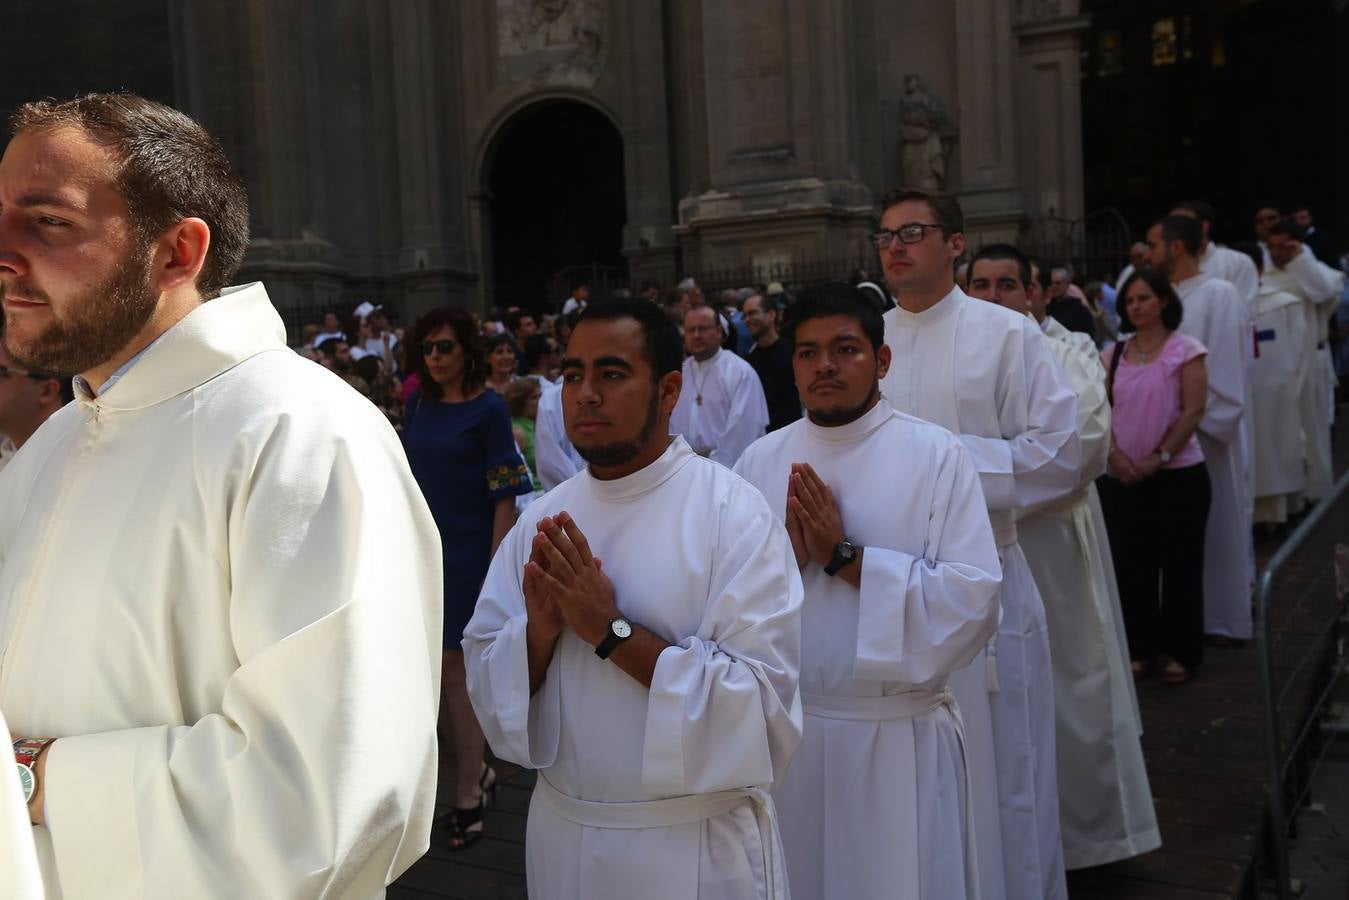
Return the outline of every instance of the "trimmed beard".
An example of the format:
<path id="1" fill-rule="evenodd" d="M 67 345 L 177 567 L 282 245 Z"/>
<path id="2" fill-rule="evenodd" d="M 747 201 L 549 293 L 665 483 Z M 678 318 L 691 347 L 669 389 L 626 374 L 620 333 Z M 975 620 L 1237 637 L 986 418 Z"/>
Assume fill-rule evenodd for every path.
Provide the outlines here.
<path id="1" fill-rule="evenodd" d="M 826 427 L 834 427 L 848 424 L 862 417 L 879 401 L 879 384 L 875 382 L 866 399 L 859 406 L 826 411 L 818 411 L 807 408 L 807 414 L 810 420 L 815 424 Z"/>
<path id="2" fill-rule="evenodd" d="M 577 452 L 588 464 L 608 468 L 623 465 L 637 457 L 651 437 L 658 423 L 659 411 L 659 390 L 653 390 L 653 394 L 646 418 L 639 435 L 632 441 L 616 442 L 589 447 L 574 446 Z"/>
<path id="3" fill-rule="evenodd" d="M 4 344 L 7 353 L 22 366 L 64 376 L 73 376 L 87 372 L 110 360 L 141 332 L 157 308 L 158 298 L 150 282 L 150 253 L 148 245 L 137 248 L 102 282 L 67 302 L 68 311 L 63 319 L 55 317 L 39 334 L 21 343 L 11 321 L 16 316 L 7 312 Z M 50 302 L 48 295 L 30 289 L 24 293 L 36 300 Z M 0 302 L 6 290 L 0 285 Z"/>

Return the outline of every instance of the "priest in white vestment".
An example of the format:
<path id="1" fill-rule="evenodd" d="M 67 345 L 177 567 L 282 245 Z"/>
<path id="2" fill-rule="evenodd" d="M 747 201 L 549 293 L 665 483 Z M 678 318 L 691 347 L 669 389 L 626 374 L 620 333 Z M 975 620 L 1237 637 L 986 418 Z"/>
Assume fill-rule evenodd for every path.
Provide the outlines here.
<path id="1" fill-rule="evenodd" d="M 527 819 L 526 858 L 530 897 L 536 900 L 619 900 L 656 895 L 665 900 L 783 900 L 789 894 L 770 790 L 781 778 L 801 736 L 801 712 L 797 688 L 802 587 L 789 539 L 759 492 L 729 469 L 697 456 L 682 437 L 668 435 L 668 418 L 681 389 L 679 336 L 673 323 L 652 303 L 634 299 L 589 304 L 574 329 L 563 364 L 563 399 L 569 434 L 589 468 L 532 503 L 499 547 L 464 637 L 469 693 L 494 753 L 540 772 Z"/>
<path id="2" fill-rule="evenodd" d="M 1015 311 L 1026 312 L 1040 325 L 1077 398 L 1077 426 L 1083 457 L 1076 490 L 1065 499 L 1018 513 L 1018 537 L 1044 603 L 1053 663 L 1060 818 L 1066 868 L 1070 870 L 1105 864 L 1156 849 L 1161 843 L 1139 739 L 1139 723 L 1115 576 L 1104 529 L 1090 511 L 1095 479 L 1105 471 L 1110 439 L 1110 407 L 1105 388 L 1105 372 L 1092 339 L 1070 331 L 1046 313 L 1045 295 L 1038 285 L 1033 265 L 1014 247 L 996 244 L 982 247 L 971 262 L 971 294 Z"/>
<path id="3" fill-rule="evenodd" d="M 1254 517 L 1255 522 L 1282 523 L 1298 510 L 1306 485 L 1306 473 L 1304 465 L 1306 436 L 1299 413 L 1308 370 L 1307 360 L 1315 357 L 1315 340 L 1304 307 L 1309 306 L 1300 295 L 1279 289 L 1263 279 L 1257 296 L 1255 325 L 1258 351 L 1252 371 L 1252 408 L 1248 411 L 1253 421 L 1253 471 Z"/>
<path id="4" fill-rule="evenodd" d="M 1249 393 L 1249 374 L 1253 358 L 1253 327 L 1246 302 L 1229 282 L 1199 273 L 1196 255 L 1201 235 L 1199 224 L 1189 216 L 1169 216 L 1152 225 L 1147 235 L 1154 268 L 1171 281 L 1184 308 L 1180 331 L 1199 340 L 1207 348 L 1208 400 L 1198 433 L 1212 488 L 1212 501 L 1205 537 L 1204 580 L 1205 634 L 1222 641 L 1245 640 L 1251 637 L 1252 520 L 1253 498 L 1246 443 L 1242 440 L 1242 423 Z"/>
<path id="5" fill-rule="evenodd" d="M 720 318 L 712 307 L 703 306 L 690 309 L 684 319 L 684 340 L 689 353 L 682 366 L 683 389 L 670 420 L 671 433 L 682 435 L 695 452 L 732 468 L 743 450 L 765 433 L 769 419 L 766 399 L 759 376 L 746 361 L 721 347 L 723 332 Z"/>
<path id="6" fill-rule="evenodd" d="M 741 458 L 736 470 L 760 489 L 790 534 L 806 592 L 802 616 L 801 688 L 805 718 L 802 745 L 773 797 L 778 804 L 789 876 L 796 900 L 844 897 L 854 900 L 964 900 L 978 891 L 960 715 L 945 680 L 975 657 L 996 629 L 1000 566 L 976 470 L 959 440 L 944 429 L 897 412 L 879 395 L 879 381 L 890 361 L 880 312 L 860 289 L 840 283 L 807 290 L 797 300 L 784 340 L 794 341 L 794 368 L 806 417 L 755 442 Z"/>
<path id="7" fill-rule="evenodd" d="M 1044 607 L 1016 538 L 1015 510 L 1063 499 L 1076 489 L 1080 457 L 1075 398 L 1037 325 L 1025 317 L 969 297 L 953 285 L 952 263 L 964 250 L 962 214 L 954 198 L 902 190 L 887 197 L 877 244 L 889 286 L 899 305 L 885 314 L 886 340 L 892 351 L 891 367 L 882 381 L 882 394 L 896 409 L 940 425 L 958 435 L 975 463 L 1002 558 L 1001 621 L 987 666 L 982 657 L 950 680 L 965 717 L 975 799 L 981 889 L 985 900 L 1003 893 L 1010 898 L 1066 897 L 1058 815 L 1052 673 Z M 998 802 L 996 837 L 988 834 L 994 783 Z"/>
<path id="8" fill-rule="evenodd" d="M 77 374 L 77 399 L 47 420 L 0 476 L 0 703 L 16 738 L 47 743 L 35 762 L 36 789 L 28 808 L 50 897 L 375 897 L 427 849 L 436 779 L 441 577 L 439 538 L 396 435 L 380 411 L 336 377 L 287 349 L 284 326 L 261 284 L 225 289 L 247 247 L 248 198 L 218 143 L 190 118 L 158 103 L 120 92 L 24 105 L 0 166 L 0 274 L 7 353 L 24 366 Z M 151 222 L 141 218 L 146 207 L 173 211 Z M 38 218 L 64 227 L 17 227 Z"/>
<path id="9" fill-rule="evenodd" d="M 1337 306 L 1345 275 L 1315 259 L 1314 255 L 1302 252 L 1305 246 L 1295 238 L 1295 226 L 1288 220 L 1282 220 L 1271 225 L 1267 231 L 1267 242 L 1270 261 L 1263 274 L 1263 280 L 1270 288 L 1294 294 L 1303 301 L 1302 308 L 1314 347 L 1303 358 L 1303 375 L 1299 409 L 1305 441 L 1304 447 L 1307 476 L 1305 491 L 1307 498 L 1315 502 L 1329 495 L 1334 480 L 1330 441 L 1330 412 L 1335 378 L 1328 338 L 1329 318 Z"/>
<path id="10" fill-rule="evenodd" d="M 583 469 L 584 462 L 576 451 L 566 434 L 562 410 L 561 384 L 544 387 L 538 406 L 535 431 L 535 461 L 541 486 L 546 491 L 551 490 Z"/>

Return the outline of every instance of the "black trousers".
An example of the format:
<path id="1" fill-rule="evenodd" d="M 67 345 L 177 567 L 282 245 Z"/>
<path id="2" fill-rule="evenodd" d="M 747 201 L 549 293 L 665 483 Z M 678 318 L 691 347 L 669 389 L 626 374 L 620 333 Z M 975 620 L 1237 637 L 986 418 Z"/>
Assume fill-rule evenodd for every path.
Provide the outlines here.
<path id="1" fill-rule="evenodd" d="M 1131 658 L 1150 663 L 1159 653 L 1169 656 L 1190 670 L 1202 663 L 1204 618 L 1203 585 L 1205 531 L 1211 500 L 1211 489 L 1206 466 L 1202 463 L 1189 467 L 1162 470 L 1132 486 L 1105 474 L 1096 481 L 1107 525 Z"/>

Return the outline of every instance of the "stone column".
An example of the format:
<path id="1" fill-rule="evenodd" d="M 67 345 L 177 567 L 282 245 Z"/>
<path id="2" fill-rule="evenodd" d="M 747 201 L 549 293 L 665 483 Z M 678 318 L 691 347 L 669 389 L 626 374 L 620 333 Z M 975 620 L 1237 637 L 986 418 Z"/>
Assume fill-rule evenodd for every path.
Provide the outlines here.
<path id="1" fill-rule="evenodd" d="M 1015 28 L 1018 45 L 1017 79 L 1022 120 L 1027 127 L 1020 129 L 1022 154 L 1026 162 L 1022 178 L 1028 202 L 1028 213 L 1033 216 L 1051 215 L 1078 221 L 1085 213 L 1084 204 L 1080 76 L 1080 37 L 1089 25 L 1090 16 L 1077 14 L 1077 0 L 1021 1 L 1021 14 Z"/>
<path id="2" fill-rule="evenodd" d="M 1012 13 L 1009 0 L 955 0 L 954 9 L 956 28 L 957 85 L 959 116 L 959 186 L 957 192 L 965 214 L 967 241 L 974 247 L 993 241 L 1015 241 L 1023 216 L 1023 199 L 1017 162 L 1017 132 L 1024 129 L 1013 88 L 1015 64 L 1012 28 Z"/>
<path id="3" fill-rule="evenodd" d="M 845 260 L 859 255 L 865 246 L 874 204 L 870 189 L 858 178 L 848 7 L 846 0 L 779 0 L 703 0 L 679 20 L 685 30 L 671 36 L 683 46 L 684 81 L 705 86 L 701 104 L 688 103 L 683 130 L 702 144 L 689 152 L 693 170 L 686 195 L 680 201 L 677 227 L 687 271 L 748 264 L 764 267 L 798 264 L 810 260 Z"/>

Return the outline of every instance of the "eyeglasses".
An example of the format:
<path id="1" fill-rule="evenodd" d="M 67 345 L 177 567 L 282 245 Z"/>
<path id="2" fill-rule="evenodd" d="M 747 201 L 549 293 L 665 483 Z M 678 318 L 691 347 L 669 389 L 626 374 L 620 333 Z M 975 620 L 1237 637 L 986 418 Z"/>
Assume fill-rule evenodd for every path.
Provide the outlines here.
<path id="1" fill-rule="evenodd" d="M 928 229 L 940 229 L 944 227 L 938 224 L 918 223 L 908 223 L 895 230 L 880 230 L 872 235 L 872 241 L 877 250 L 888 249 L 896 238 L 903 244 L 909 245 L 918 243 L 923 240 Z"/>
<path id="2" fill-rule="evenodd" d="M 421 349 L 423 356 L 431 356 L 435 351 L 443 356 L 447 356 L 454 352 L 457 345 L 455 341 L 447 339 L 435 341 L 424 341 L 421 345 Z"/>
<path id="3" fill-rule="evenodd" d="M 0 365 L 0 378 L 7 378 L 10 376 L 24 376 L 39 381 L 46 380 L 47 376 L 32 371 L 13 368 L 4 365 Z"/>

